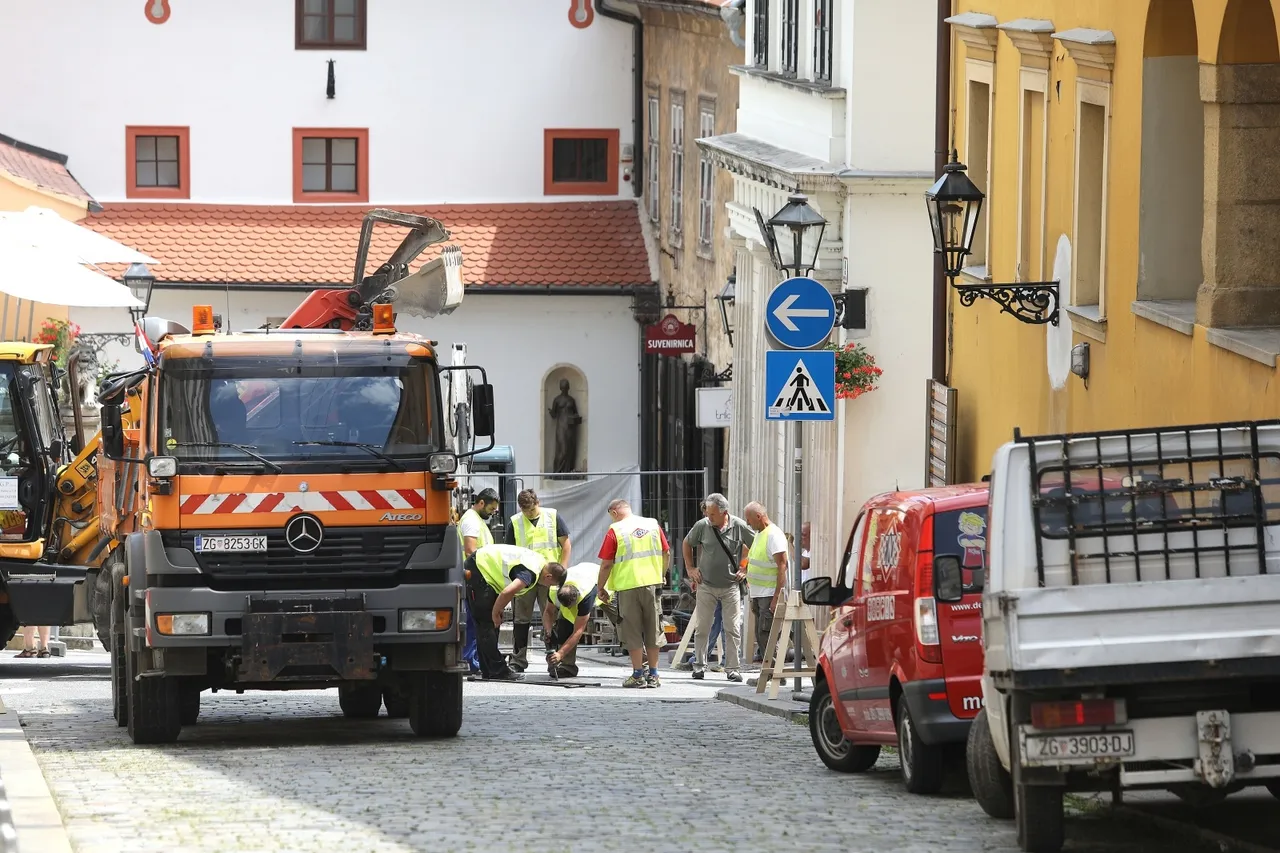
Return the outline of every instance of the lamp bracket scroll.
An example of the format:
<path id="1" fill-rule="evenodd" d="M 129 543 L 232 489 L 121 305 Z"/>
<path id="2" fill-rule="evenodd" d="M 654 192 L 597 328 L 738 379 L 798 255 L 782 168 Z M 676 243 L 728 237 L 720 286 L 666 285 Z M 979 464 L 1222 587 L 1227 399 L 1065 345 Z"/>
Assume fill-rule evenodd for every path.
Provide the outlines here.
<path id="1" fill-rule="evenodd" d="M 953 288 L 958 292 L 961 305 L 970 308 L 979 298 L 989 298 L 1000 306 L 1002 313 L 1007 313 L 1023 323 L 1038 325 L 1050 324 L 1056 327 L 1059 323 L 1059 281 L 1000 284 L 952 284 Z"/>

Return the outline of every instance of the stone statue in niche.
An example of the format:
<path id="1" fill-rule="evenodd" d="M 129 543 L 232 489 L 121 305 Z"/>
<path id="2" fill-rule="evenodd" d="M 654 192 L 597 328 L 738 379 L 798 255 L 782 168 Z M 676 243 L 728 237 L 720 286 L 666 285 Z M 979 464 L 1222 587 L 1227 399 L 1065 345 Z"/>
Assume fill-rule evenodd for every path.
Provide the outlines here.
<path id="1" fill-rule="evenodd" d="M 560 394 L 553 399 L 549 414 L 555 425 L 555 433 L 553 473 L 574 473 L 577 464 L 579 428 L 583 420 L 579 413 L 576 401 L 569 392 L 570 384 L 567 379 L 561 379 L 559 383 Z"/>

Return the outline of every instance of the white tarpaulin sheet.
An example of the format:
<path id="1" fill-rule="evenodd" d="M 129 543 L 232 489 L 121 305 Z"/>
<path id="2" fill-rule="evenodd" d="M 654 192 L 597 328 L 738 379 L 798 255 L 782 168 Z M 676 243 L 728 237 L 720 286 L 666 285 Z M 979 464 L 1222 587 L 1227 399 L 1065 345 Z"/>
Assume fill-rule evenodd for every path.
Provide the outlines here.
<path id="1" fill-rule="evenodd" d="M 608 514 L 608 504 L 615 499 L 626 499 L 638 514 L 641 509 L 641 480 L 638 466 L 621 472 L 591 477 L 584 481 L 546 479 L 528 485 L 537 491 L 540 504 L 556 509 L 568 528 L 572 545 L 571 562 L 595 562 L 607 531 L 612 522 Z"/>

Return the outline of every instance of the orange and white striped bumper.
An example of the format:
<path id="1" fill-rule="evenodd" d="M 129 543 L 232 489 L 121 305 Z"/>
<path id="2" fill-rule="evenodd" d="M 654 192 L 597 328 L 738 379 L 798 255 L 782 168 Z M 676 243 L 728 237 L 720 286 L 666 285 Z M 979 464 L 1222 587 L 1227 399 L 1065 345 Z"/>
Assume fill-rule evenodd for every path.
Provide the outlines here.
<path id="1" fill-rule="evenodd" d="M 425 489 L 379 489 L 330 491 L 201 494 L 184 496 L 179 507 L 181 515 L 206 515 L 343 511 L 392 510 L 424 509 L 425 505 Z"/>

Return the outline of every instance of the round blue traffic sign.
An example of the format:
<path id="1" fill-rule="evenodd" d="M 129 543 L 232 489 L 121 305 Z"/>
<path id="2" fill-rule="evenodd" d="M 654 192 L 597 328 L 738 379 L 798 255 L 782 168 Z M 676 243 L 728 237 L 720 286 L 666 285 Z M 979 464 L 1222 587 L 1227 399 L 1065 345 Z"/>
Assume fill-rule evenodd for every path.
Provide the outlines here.
<path id="1" fill-rule="evenodd" d="M 825 343 L 835 326 L 836 308 L 832 294 L 819 281 L 806 277 L 793 277 L 782 282 L 771 292 L 766 304 L 765 322 L 767 332 L 783 348 L 795 350 L 813 349 Z"/>

